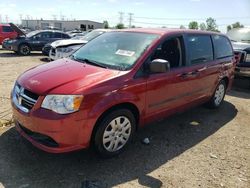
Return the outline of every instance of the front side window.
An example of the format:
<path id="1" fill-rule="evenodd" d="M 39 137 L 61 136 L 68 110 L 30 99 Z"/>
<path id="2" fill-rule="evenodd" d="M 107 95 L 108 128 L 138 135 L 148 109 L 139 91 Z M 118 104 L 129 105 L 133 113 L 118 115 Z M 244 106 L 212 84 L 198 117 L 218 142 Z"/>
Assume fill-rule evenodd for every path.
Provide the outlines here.
<path id="1" fill-rule="evenodd" d="M 43 32 L 42 34 L 41 32 L 41 36 L 40 34 L 41 38 L 45 39 L 50 38 L 52 38 L 52 33 L 50 32 Z"/>
<path id="2" fill-rule="evenodd" d="M 156 59 L 161 59 L 166 60 L 169 62 L 170 66 L 170 68 L 175 68 L 183 66 L 184 62 L 183 61 L 183 38 L 181 37 L 175 37 L 177 38 L 172 38 L 165 41 L 159 46 L 158 46 L 153 55 L 152 57 L 151 55 L 151 61 L 155 60 Z"/>
<path id="3" fill-rule="evenodd" d="M 13 32 L 14 30 L 9 26 L 2 26 L 2 31 L 5 32 Z"/>
<path id="4" fill-rule="evenodd" d="M 137 60 L 148 47 L 155 39 L 159 37 L 159 35 L 153 34 L 142 33 L 130 32 L 108 32 L 96 38 L 85 45 L 75 52 L 72 56 L 75 60 L 82 60 L 86 62 L 94 62 L 106 67 L 116 69 L 123 70 L 127 70 L 131 68 L 135 64 Z"/>
<path id="5" fill-rule="evenodd" d="M 218 35 L 215 35 L 212 37 L 213 39 L 215 54 L 215 58 L 221 58 L 228 57 L 233 55 L 233 52 L 232 47 L 230 42 L 226 37 Z"/>
<path id="6" fill-rule="evenodd" d="M 213 53 L 212 42 L 210 36 L 206 35 L 189 35 L 191 36 L 187 36 L 187 48 L 189 56 L 190 64 L 192 65 L 207 62 L 213 60 Z"/>

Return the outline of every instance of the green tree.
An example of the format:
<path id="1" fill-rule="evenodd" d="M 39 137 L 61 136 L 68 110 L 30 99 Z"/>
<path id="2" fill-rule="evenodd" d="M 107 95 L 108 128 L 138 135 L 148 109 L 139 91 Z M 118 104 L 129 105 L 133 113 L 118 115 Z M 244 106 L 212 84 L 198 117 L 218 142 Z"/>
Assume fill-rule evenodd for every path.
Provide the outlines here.
<path id="1" fill-rule="evenodd" d="M 188 27 L 190 28 L 188 29 L 194 29 L 198 30 L 198 22 L 194 21 L 192 21 L 193 22 L 190 22 Z"/>
<path id="2" fill-rule="evenodd" d="M 218 29 L 218 27 L 216 23 L 216 20 L 214 18 L 210 17 L 206 20 L 207 28 L 206 30 L 211 31 L 220 32 Z"/>
<path id="3" fill-rule="evenodd" d="M 183 25 L 180 25 L 180 29 L 185 29 L 187 28 Z"/>
<path id="4" fill-rule="evenodd" d="M 232 26 L 230 25 L 227 26 L 227 31 L 230 31 L 232 28 Z"/>
<path id="5" fill-rule="evenodd" d="M 227 31 L 228 31 L 234 28 L 244 28 L 244 25 L 240 24 L 240 22 L 236 22 L 232 24 L 227 26 Z"/>
<path id="6" fill-rule="evenodd" d="M 107 20 L 106 19 L 103 23 L 105 29 L 108 29 L 109 28 L 109 24 Z"/>
<path id="7" fill-rule="evenodd" d="M 205 23 L 200 23 L 199 27 L 201 31 L 202 30 L 206 30 L 207 28 Z"/>
<path id="8" fill-rule="evenodd" d="M 124 24 L 120 23 L 116 25 L 116 29 L 124 29 L 124 27 L 125 29 Z"/>

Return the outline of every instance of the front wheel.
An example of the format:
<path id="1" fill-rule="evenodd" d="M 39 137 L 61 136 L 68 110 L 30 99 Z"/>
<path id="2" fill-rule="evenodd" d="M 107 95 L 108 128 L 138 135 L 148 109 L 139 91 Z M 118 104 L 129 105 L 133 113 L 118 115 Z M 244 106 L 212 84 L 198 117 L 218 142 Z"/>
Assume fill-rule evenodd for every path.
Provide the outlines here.
<path id="1" fill-rule="evenodd" d="M 23 56 L 29 55 L 31 51 L 30 47 L 26 44 L 21 44 L 19 47 L 18 52 L 20 55 L 25 55 Z"/>
<path id="2" fill-rule="evenodd" d="M 122 152 L 131 140 L 132 137 L 135 131 L 136 123 L 135 118 L 131 111 L 126 109 L 121 109 L 114 111 L 109 114 L 101 120 L 101 122 L 97 125 L 97 129 L 94 136 L 94 146 L 97 152 L 98 153 L 103 157 L 111 157 L 118 154 Z"/>
<path id="3" fill-rule="evenodd" d="M 226 91 L 226 84 L 224 80 L 221 80 L 217 86 L 215 91 L 212 97 L 208 103 L 208 106 L 211 108 L 218 108 L 220 106 L 224 99 Z"/>

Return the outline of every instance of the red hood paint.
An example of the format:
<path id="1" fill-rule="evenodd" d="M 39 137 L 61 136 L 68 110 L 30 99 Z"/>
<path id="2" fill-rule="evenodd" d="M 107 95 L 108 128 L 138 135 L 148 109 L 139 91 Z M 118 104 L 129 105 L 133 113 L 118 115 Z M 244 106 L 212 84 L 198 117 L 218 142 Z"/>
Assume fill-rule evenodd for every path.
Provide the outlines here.
<path id="1" fill-rule="evenodd" d="M 75 61 L 68 59 L 59 59 L 59 60 L 49 63 L 35 67 L 27 71 L 21 75 L 18 79 L 18 83 L 27 89 L 31 91 L 40 95 L 45 95 L 49 93 L 53 90 L 55 90 L 55 94 L 73 94 L 73 92 L 80 88 L 85 89 L 93 86 L 97 84 L 118 76 L 122 71 L 107 69 L 86 64 Z M 63 85 L 71 86 L 61 90 L 56 89 Z"/>

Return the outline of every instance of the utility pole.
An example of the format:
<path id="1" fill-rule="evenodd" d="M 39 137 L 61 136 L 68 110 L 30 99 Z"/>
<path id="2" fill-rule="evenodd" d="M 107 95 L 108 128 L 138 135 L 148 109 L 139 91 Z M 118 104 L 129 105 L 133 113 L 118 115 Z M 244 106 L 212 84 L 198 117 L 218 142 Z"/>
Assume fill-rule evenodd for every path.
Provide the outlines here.
<path id="1" fill-rule="evenodd" d="M 120 14 L 119 19 L 119 23 L 122 24 L 123 24 L 123 20 L 124 12 L 119 12 L 119 16 Z"/>
<path id="2" fill-rule="evenodd" d="M 131 13 L 128 13 L 129 17 L 129 28 L 133 27 L 132 26 L 132 22 L 133 18 L 131 17 L 135 14 Z"/>
<path id="3" fill-rule="evenodd" d="M 8 23 L 9 22 L 9 18 L 7 14 L 5 17 L 5 19 L 6 21 L 4 22 Z"/>
<path id="4" fill-rule="evenodd" d="M 0 23 L 2 23 L 2 15 L 0 13 Z"/>
<path id="5" fill-rule="evenodd" d="M 22 25 L 22 14 L 19 14 L 20 22 Z"/>

